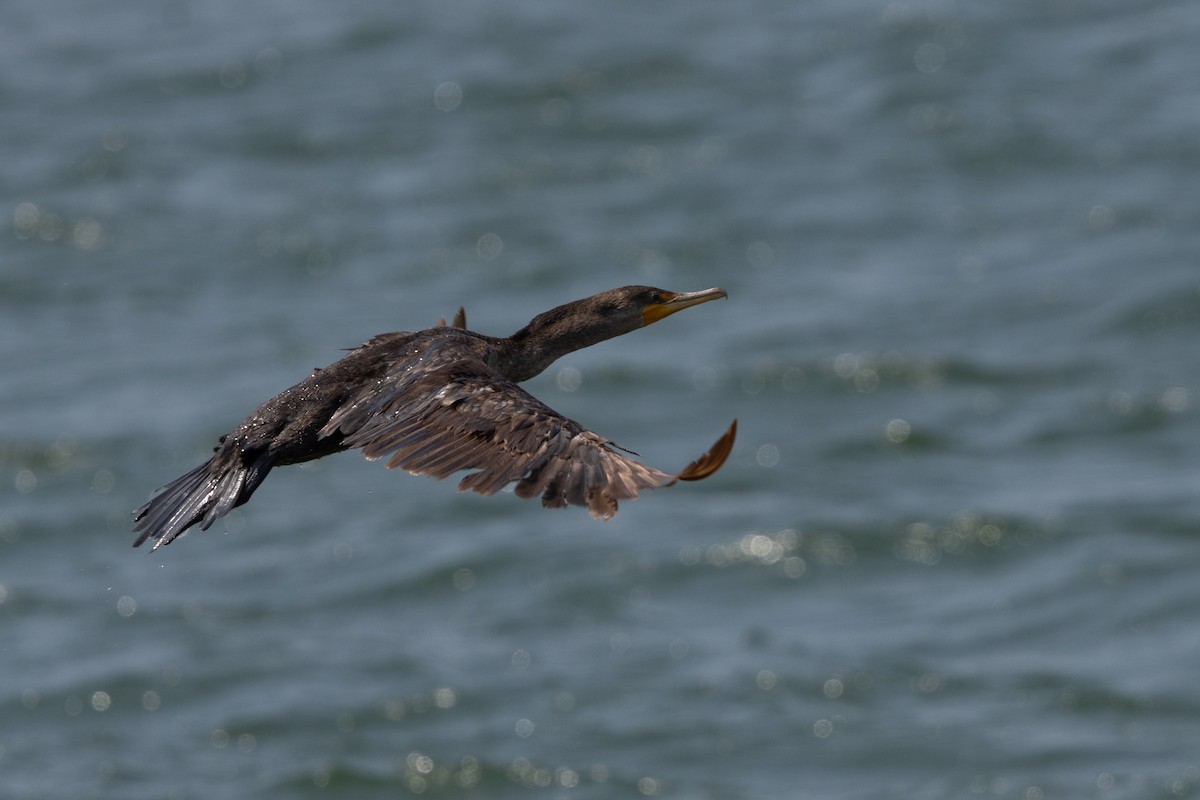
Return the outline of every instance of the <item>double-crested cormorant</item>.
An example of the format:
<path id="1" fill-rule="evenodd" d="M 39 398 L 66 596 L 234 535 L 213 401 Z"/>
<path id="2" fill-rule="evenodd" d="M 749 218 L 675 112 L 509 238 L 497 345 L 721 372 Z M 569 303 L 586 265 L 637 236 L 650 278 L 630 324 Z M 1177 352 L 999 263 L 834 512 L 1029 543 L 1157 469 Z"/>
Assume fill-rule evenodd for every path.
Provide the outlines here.
<path id="1" fill-rule="evenodd" d="M 328 367 L 315 369 L 307 378 L 264 403 L 233 431 L 221 437 L 211 459 L 170 483 L 134 512 L 135 547 L 154 538 L 154 549 L 169 543 L 197 522 L 202 530 L 249 498 L 273 467 L 313 460 L 345 449 L 360 448 L 368 459 L 388 457 L 387 466 L 442 479 L 460 470 L 478 470 L 463 477 L 458 487 L 489 496 L 514 480 L 517 497 L 541 496 L 544 507 L 586 506 L 593 517 L 608 519 L 616 513 L 619 500 L 636 498 L 639 491 L 707 477 L 725 463 L 736 435 L 736 420 L 708 452 L 674 475 L 645 466 L 624 454 L 628 452 L 548 407 L 516 384 L 536 375 L 565 354 L 643 327 L 688 307 L 727 296 L 721 288 L 681 294 L 645 286 L 629 286 L 605 292 L 546 311 L 509 338 L 492 338 L 465 329 L 465 315 L 461 308 L 453 323 L 417 332 L 381 333 Z"/>

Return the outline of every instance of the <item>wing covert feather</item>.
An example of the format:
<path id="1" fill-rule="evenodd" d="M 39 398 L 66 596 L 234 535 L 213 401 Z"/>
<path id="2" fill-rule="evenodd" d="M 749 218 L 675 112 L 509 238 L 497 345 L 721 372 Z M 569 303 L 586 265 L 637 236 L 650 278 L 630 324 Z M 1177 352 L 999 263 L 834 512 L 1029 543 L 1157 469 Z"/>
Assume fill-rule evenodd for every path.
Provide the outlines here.
<path id="1" fill-rule="evenodd" d="M 616 449 L 616 445 L 558 413 L 478 359 L 467 358 L 420 370 L 400 367 L 338 409 L 321 431 L 322 438 L 340 432 L 347 447 L 360 448 L 367 459 L 388 458 L 387 466 L 442 479 L 462 470 L 474 470 L 461 479 L 458 488 L 489 496 L 515 481 L 515 494 L 524 499 L 540 495 L 545 507 L 586 506 L 593 517 L 607 519 L 616 513 L 619 500 L 636 498 L 641 490 L 670 485 L 680 477 L 641 464 Z"/>

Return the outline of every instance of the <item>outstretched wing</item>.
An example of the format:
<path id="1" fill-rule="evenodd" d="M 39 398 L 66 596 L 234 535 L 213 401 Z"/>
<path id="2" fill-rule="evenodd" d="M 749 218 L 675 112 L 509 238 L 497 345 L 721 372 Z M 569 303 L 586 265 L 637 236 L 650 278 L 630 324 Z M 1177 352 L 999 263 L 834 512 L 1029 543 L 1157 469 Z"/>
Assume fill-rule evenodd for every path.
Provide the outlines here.
<path id="1" fill-rule="evenodd" d="M 387 466 L 442 479 L 461 470 L 477 470 L 463 477 L 458 488 L 489 496 L 515 480 L 515 493 L 524 499 L 540 495 L 545 507 L 586 506 L 593 517 L 608 519 L 616 513 L 619 500 L 637 498 L 639 491 L 671 485 L 677 480 L 698 480 L 714 473 L 729 455 L 736 429 L 736 422 L 710 451 L 676 475 L 651 468 L 633 459 L 614 444 L 555 411 L 479 360 L 465 359 L 429 369 L 396 371 L 334 413 L 319 435 L 341 434 L 346 447 L 359 447 L 368 459 L 388 458 Z"/>

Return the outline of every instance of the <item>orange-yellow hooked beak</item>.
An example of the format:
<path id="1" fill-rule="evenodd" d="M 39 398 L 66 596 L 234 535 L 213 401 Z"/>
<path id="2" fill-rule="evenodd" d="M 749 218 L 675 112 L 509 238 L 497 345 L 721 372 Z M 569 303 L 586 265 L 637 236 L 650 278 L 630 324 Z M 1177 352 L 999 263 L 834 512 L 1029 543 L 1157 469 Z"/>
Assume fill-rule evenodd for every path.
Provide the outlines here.
<path id="1" fill-rule="evenodd" d="M 647 306 L 642 312 L 644 325 L 649 325 L 681 310 L 706 302 L 727 297 L 727 292 L 721 288 L 713 288 L 700 291 L 685 293 L 663 293 L 667 297 L 663 302 Z"/>

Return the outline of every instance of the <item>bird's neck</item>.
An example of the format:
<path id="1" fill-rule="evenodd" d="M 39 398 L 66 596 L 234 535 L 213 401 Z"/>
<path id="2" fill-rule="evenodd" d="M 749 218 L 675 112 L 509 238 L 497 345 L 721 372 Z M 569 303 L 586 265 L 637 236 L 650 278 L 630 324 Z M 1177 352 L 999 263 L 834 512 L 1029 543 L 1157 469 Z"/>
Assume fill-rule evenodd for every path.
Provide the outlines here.
<path id="1" fill-rule="evenodd" d="M 497 349 L 497 368 L 510 379 L 519 382 L 538 375 L 559 358 L 567 354 L 627 332 L 614 329 L 609 319 L 584 313 L 568 304 L 537 316 L 530 323 L 507 339 L 499 340 L 502 344 Z"/>

